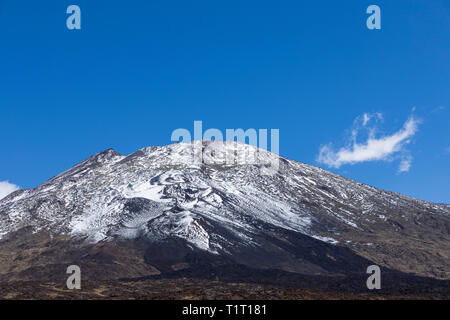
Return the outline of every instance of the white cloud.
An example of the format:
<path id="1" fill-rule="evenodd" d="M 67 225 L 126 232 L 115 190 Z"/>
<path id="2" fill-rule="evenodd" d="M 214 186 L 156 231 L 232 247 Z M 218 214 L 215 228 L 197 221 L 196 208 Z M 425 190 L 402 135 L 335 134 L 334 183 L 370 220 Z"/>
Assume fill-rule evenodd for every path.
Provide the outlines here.
<path id="1" fill-rule="evenodd" d="M 19 189 L 19 187 L 6 181 L 0 181 L 0 199 L 2 199 L 11 193 Z"/>
<path id="2" fill-rule="evenodd" d="M 317 161 L 331 167 L 338 168 L 345 164 L 353 164 L 370 161 L 390 161 L 394 155 L 402 151 L 405 153 L 404 146 L 410 142 L 410 138 L 417 132 L 420 121 L 411 116 L 404 124 L 402 128 L 392 135 L 384 136 L 376 138 L 377 127 L 367 128 L 369 135 L 365 142 L 359 144 L 356 140 L 360 130 L 359 121 L 365 127 L 373 115 L 369 115 L 365 114 L 362 118 L 358 117 L 355 121 L 353 127 L 351 141 L 346 147 L 342 147 L 338 151 L 334 151 L 331 144 L 325 145 L 320 148 Z M 406 152 L 407 156 L 403 156 L 400 164 L 399 171 L 404 172 L 408 171 L 411 167 L 412 157 Z M 375 114 L 378 119 L 382 120 L 382 114 Z"/>

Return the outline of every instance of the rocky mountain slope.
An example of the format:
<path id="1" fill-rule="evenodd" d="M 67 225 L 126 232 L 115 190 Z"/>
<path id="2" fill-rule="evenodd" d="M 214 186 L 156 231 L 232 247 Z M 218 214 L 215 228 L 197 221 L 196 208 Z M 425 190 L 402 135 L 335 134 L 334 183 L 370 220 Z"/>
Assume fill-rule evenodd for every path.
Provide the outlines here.
<path id="1" fill-rule="evenodd" d="M 91 157 L 34 189 L 16 191 L 0 201 L 0 281 L 47 279 L 66 273 L 64 267 L 72 263 L 79 264 L 88 276 L 107 279 L 144 276 L 191 270 L 210 270 L 222 266 L 242 266 L 262 270 L 276 270 L 300 274 L 321 275 L 364 274 L 368 265 L 375 263 L 390 269 L 438 279 L 450 279 L 450 206 L 422 201 L 368 186 L 309 165 L 286 159 L 255 147 L 233 142 L 197 141 L 191 144 L 179 143 L 167 146 L 145 148 L 125 157 L 109 149 Z M 199 150 L 203 161 L 196 161 Z"/>

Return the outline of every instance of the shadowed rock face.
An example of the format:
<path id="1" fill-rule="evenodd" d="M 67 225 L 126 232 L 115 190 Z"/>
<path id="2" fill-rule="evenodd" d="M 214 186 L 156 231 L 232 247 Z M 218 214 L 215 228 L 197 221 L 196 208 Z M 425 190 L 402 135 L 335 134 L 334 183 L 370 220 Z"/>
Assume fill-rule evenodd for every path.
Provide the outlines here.
<path id="1" fill-rule="evenodd" d="M 125 157 L 110 149 L 91 157 L 35 189 L 17 191 L 0 201 L 0 279 L 4 281 L 27 280 L 66 280 L 65 270 L 68 264 L 79 264 L 87 278 L 104 280 L 178 274 L 196 276 L 227 270 L 246 269 L 295 274 L 337 277 L 344 275 L 364 275 L 368 265 L 376 263 L 389 269 L 430 277 L 450 279 L 450 206 L 426 202 L 370 187 L 311 166 L 282 158 L 268 152 L 238 143 L 196 142 L 143 149 Z M 205 151 L 203 162 L 193 162 L 193 145 Z M 255 152 L 261 161 L 247 163 L 244 156 Z M 234 274 L 242 279 L 250 276 Z"/>

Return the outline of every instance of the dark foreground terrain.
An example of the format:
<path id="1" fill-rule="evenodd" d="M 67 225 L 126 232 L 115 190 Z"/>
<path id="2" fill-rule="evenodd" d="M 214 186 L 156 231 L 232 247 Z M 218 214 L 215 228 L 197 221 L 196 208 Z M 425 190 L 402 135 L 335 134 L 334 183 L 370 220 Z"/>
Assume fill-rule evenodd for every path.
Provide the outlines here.
<path id="1" fill-rule="evenodd" d="M 450 300 L 450 281 L 419 277 L 395 272 L 391 273 L 385 270 L 381 277 L 381 290 L 368 290 L 366 286 L 367 275 L 357 274 L 350 276 L 320 276 L 302 275 L 275 270 L 257 270 L 235 265 L 213 268 L 202 268 L 201 273 L 188 270 L 182 270 L 164 274 L 137 278 L 110 280 L 82 280 L 80 290 L 67 290 L 65 279 L 61 278 L 50 281 L 17 281 L 0 283 L 0 299 L 104 299 L 195 300 L 352 300 L 390 300 L 413 299 Z"/>
<path id="2" fill-rule="evenodd" d="M 246 283 L 227 283 L 219 280 L 183 279 L 152 279 L 137 281 L 85 282 L 80 290 L 68 290 L 64 284 L 57 283 L 19 282 L 0 284 L 0 299 L 42 299 L 46 300 L 61 299 L 75 300 L 80 299 L 93 299 L 98 300 L 111 299 L 140 300 L 144 299 L 157 300 L 290 300 L 391 300 L 414 299 L 448 299 L 449 295 L 435 290 L 436 292 L 409 293 L 389 295 L 374 292 L 358 293 L 343 293 L 320 290 L 280 287 L 269 285 L 262 285 Z"/>

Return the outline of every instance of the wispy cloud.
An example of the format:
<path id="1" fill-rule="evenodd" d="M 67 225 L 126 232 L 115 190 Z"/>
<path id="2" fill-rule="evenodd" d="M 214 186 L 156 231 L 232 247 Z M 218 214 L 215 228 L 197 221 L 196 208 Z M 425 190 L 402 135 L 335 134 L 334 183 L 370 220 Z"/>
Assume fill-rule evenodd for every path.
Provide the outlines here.
<path id="1" fill-rule="evenodd" d="M 317 161 L 330 167 L 338 168 L 346 164 L 353 164 L 370 161 L 388 161 L 392 160 L 394 155 L 401 153 L 401 160 L 399 168 L 399 172 L 405 172 L 409 171 L 412 161 L 412 156 L 403 148 L 410 142 L 410 138 L 417 132 L 420 121 L 412 116 L 409 117 L 400 130 L 391 135 L 383 135 L 376 137 L 378 130 L 376 126 L 365 128 L 370 120 L 376 116 L 376 120 L 383 120 L 382 115 L 378 113 L 376 114 L 365 114 L 361 117 L 355 119 L 352 130 L 351 140 L 346 147 L 342 147 L 337 151 L 334 150 L 331 144 L 323 145 L 320 149 Z M 359 143 L 356 141 L 361 130 L 361 124 L 368 133 L 368 137 L 365 142 Z"/>
<path id="2" fill-rule="evenodd" d="M 366 113 L 364 113 L 363 118 L 363 126 L 366 126 L 367 124 L 370 120 L 370 116 Z"/>
<path id="3" fill-rule="evenodd" d="M 2 199 L 11 193 L 19 189 L 19 187 L 6 181 L 0 181 L 0 199 Z"/>
<path id="4" fill-rule="evenodd" d="M 432 114 L 438 113 L 446 109 L 444 106 L 439 106 L 435 108 L 429 113 Z"/>
<path id="5" fill-rule="evenodd" d="M 367 125 L 371 119 L 374 119 L 378 121 L 381 120 L 383 120 L 383 117 L 381 113 L 364 113 L 362 117 L 362 124 L 364 127 L 367 126 Z M 360 119 L 359 117 L 355 120 L 357 121 Z"/>
<path id="6" fill-rule="evenodd" d="M 410 170 L 412 161 L 412 157 L 410 156 L 406 156 L 408 157 L 403 158 L 400 163 L 399 165 L 398 172 L 402 173 L 403 172 L 408 172 Z"/>

